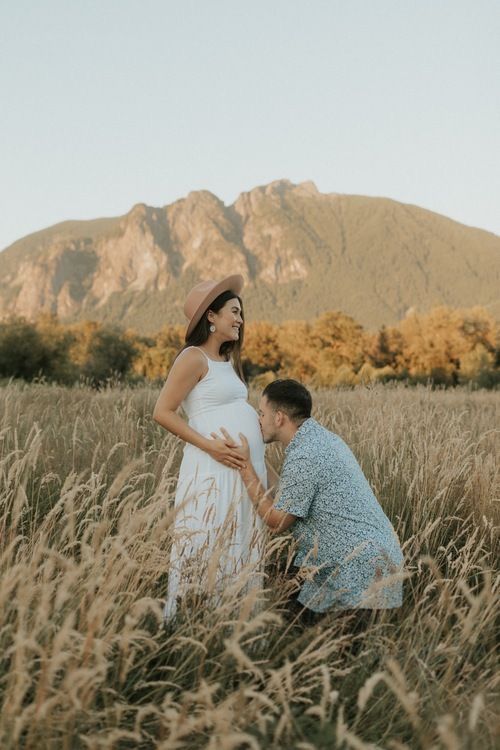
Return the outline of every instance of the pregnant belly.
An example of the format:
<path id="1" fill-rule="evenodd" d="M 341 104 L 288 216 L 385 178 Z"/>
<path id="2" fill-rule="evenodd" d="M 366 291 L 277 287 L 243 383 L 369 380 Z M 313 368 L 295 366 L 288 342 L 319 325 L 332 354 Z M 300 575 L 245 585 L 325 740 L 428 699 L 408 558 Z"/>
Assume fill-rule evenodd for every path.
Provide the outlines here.
<path id="1" fill-rule="evenodd" d="M 257 464 L 264 464 L 264 445 L 257 414 L 253 408 L 248 402 L 241 400 L 226 405 L 222 405 L 216 409 L 210 410 L 198 415 L 189 421 L 190 426 L 205 437 L 210 438 L 212 432 L 220 434 L 220 428 L 224 427 L 237 443 L 240 443 L 239 433 L 244 434 L 249 444 L 252 462 L 257 468 Z M 191 445 L 186 443 L 184 454 L 189 453 L 194 458 L 196 454 L 201 454 L 209 460 L 213 461 L 207 454 Z M 223 465 L 216 463 L 219 468 Z"/>

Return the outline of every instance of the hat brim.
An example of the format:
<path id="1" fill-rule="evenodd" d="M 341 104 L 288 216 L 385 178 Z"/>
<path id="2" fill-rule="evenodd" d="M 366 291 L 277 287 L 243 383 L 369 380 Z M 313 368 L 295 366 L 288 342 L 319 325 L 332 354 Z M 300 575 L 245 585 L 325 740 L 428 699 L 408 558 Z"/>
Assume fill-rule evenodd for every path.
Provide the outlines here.
<path id="1" fill-rule="evenodd" d="M 225 278 L 216 284 L 201 302 L 191 319 L 186 329 L 186 338 L 189 336 L 201 319 L 204 313 L 209 307 L 212 302 L 221 294 L 226 291 L 231 291 L 239 295 L 244 285 L 244 279 L 242 275 L 236 274 Z"/>

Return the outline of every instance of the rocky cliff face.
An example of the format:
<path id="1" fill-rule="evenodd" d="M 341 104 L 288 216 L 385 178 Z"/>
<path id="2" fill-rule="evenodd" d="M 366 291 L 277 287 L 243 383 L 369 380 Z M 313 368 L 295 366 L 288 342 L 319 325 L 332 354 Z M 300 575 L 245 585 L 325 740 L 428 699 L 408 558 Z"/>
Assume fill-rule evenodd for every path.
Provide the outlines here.
<path id="1" fill-rule="evenodd" d="M 185 198 L 160 209 L 138 204 L 122 218 L 60 224 L 22 239 L 0 253 L 0 316 L 16 314 L 34 318 L 42 311 L 52 311 L 65 320 L 92 318 L 132 326 L 145 332 L 156 330 L 165 322 L 182 322 L 182 302 L 187 289 L 201 278 L 216 278 L 239 271 L 246 278 L 245 302 L 250 316 L 275 320 L 312 317 L 327 309 L 341 309 L 369 328 L 396 321 L 413 305 L 423 310 L 437 304 L 464 306 L 480 304 L 497 309 L 500 285 L 500 237 L 462 225 L 423 209 L 380 198 L 319 193 L 312 182 L 294 185 L 284 179 L 241 194 L 234 204 L 228 207 L 208 191 L 192 192 Z"/>

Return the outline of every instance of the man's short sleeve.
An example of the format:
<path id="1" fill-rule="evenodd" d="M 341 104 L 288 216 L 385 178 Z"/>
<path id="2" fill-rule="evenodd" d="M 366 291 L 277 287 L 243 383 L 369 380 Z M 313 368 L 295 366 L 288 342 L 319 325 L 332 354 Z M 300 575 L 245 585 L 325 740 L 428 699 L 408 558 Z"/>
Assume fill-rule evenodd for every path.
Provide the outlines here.
<path id="1" fill-rule="evenodd" d="M 278 499 L 274 504 L 274 508 L 302 518 L 308 515 L 309 511 L 317 489 L 314 468 L 306 457 L 297 457 L 293 459 L 291 455 L 284 463 L 279 483 L 277 494 Z"/>

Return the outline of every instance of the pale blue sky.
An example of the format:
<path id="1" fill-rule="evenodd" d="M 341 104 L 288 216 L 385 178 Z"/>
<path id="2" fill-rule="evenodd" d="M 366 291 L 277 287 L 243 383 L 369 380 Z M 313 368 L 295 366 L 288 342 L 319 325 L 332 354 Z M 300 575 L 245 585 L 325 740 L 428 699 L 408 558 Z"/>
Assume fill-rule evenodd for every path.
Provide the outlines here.
<path id="1" fill-rule="evenodd" d="M 0 0 L 0 248 L 31 232 L 63 220 L 124 214 L 137 202 L 163 206 L 197 189 L 208 189 L 230 204 L 240 192 L 276 179 L 313 180 L 321 191 L 385 196 L 431 209 L 465 223 L 500 233 L 500 0 L 176 0 L 44 0 Z"/>

